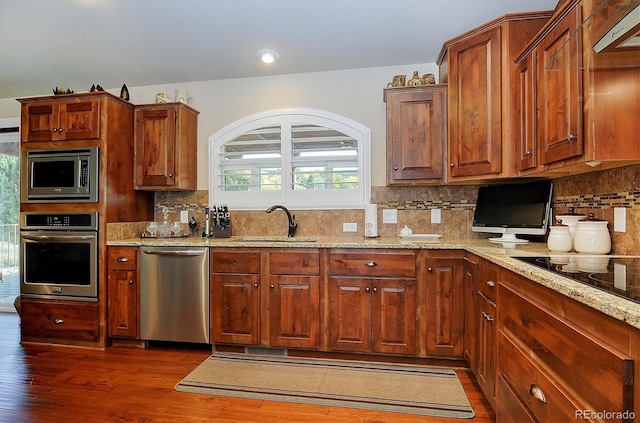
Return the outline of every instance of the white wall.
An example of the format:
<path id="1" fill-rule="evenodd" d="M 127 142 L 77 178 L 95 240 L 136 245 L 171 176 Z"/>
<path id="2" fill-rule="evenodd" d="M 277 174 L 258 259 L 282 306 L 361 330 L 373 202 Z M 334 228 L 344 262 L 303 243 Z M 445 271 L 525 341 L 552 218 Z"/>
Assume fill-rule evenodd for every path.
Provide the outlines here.
<path id="1" fill-rule="evenodd" d="M 245 116 L 270 109 L 293 107 L 303 107 L 323 110 L 343 115 L 370 128 L 372 133 L 372 186 L 384 186 L 386 163 L 386 126 L 385 105 L 383 101 L 383 89 L 395 74 L 407 74 L 407 80 L 411 78 L 413 72 L 438 74 L 436 63 L 399 66 L 296 74 L 249 78 L 218 80 L 151 86 L 128 87 L 133 104 L 154 103 L 157 92 L 164 91 L 173 99 L 177 88 L 187 90 L 194 100 L 193 106 L 200 111 L 198 137 L 198 189 L 208 189 L 208 137 L 226 125 Z M 20 114 L 19 103 L 13 99 L 0 99 L 0 117 L 14 117 Z M 120 88 L 107 90 L 119 96 Z"/>

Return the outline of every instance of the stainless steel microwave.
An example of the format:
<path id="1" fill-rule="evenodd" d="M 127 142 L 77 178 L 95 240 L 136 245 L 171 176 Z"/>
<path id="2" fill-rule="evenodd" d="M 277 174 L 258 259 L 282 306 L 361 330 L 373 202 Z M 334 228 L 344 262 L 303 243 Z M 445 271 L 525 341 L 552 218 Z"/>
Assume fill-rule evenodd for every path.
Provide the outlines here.
<path id="1" fill-rule="evenodd" d="M 21 201 L 29 203 L 90 202 L 98 202 L 98 175 L 99 153 L 98 147 L 79 148 L 21 151 Z"/>

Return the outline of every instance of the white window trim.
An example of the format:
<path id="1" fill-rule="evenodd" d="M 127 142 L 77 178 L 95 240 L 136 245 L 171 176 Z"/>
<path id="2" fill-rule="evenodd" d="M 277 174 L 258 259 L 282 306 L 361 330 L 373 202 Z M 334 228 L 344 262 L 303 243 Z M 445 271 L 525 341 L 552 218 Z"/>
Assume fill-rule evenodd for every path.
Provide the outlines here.
<path id="1" fill-rule="evenodd" d="M 262 112 L 242 118 L 224 127 L 209 137 L 208 141 L 209 167 L 209 206 L 225 204 L 236 210 L 261 210 L 273 204 L 279 204 L 299 210 L 336 209 L 361 209 L 368 203 L 371 196 L 371 133 L 370 129 L 346 117 L 326 111 L 303 108 L 285 108 Z M 356 134 L 359 141 L 358 167 L 361 176 L 358 190 L 353 201 L 335 203 L 330 191 L 317 190 L 305 191 L 296 191 L 288 190 L 284 199 L 283 192 L 260 191 L 251 193 L 251 202 L 246 202 L 247 192 L 217 192 L 216 167 L 216 157 L 222 143 L 241 135 L 250 127 L 256 128 L 273 124 L 283 124 L 283 131 L 293 123 L 303 123 L 316 124 L 333 128 L 349 135 Z M 290 185 L 290 172 L 282 171 L 282 183 Z M 290 168 L 290 156 L 283 159 L 283 169 Z"/>

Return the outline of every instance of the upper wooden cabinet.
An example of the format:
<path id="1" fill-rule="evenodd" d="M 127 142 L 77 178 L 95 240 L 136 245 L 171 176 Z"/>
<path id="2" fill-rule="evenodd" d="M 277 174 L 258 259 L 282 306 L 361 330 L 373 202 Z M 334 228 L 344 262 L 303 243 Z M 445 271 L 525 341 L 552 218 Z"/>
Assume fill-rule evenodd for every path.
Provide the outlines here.
<path id="1" fill-rule="evenodd" d="M 135 117 L 135 189 L 144 190 L 196 190 L 197 160 L 196 156 L 197 148 L 197 121 L 199 112 L 183 103 L 167 103 L 136 106 Z"/>
<path id="2" fill-rule="evenodd" d="M 384 98 L 387 108 L 387 185 L 413 185 L 443 182 L 444 171 L 443 164 L 447 130 L 446 85 L 427 85 L 416 87 L 390 88 L 384 89 Z"/>
<path id="3" fill-rule="evenodd" d="M 513 176 L 510 160 L 515 151 L 511 142 L 517 130 L 517 116 L 514 112 L 515 68 L 514 59 L 547 21 L 551 15 L 550 11 L 505 15 L 446 42 L 438 60 L 440 71 L 440 82 L 448 84 L 448 178 L 450 182 Z"/>
<path id="4" fill-rule="evenodd" d="M 602 22 L 615 11 L 616 7 L 600 6 L 600 0 L 571 0 L 563 3 L 548 22 L 530 42 L 516 60 L 518 83 L 516 109 L 521 130 L 516 136 L 517 152 L 515 164 L 519 175 L 562 176 L 633 164 L 640 162 L 640 132 L 634 129 L 640 127 L 640 56 L 639 51 L 595 53 L 593 47 L 605 30 Z"/>
<path id="5" fill-rule="evenodd" d="M 85 98 L 74 95 L 54 101 L 34 102 L 23 102 L 22 108 L 21 137 L 23 142 L 62 141 L 71 140 L 96 139 L 100 137 L 100 98 Z"/>

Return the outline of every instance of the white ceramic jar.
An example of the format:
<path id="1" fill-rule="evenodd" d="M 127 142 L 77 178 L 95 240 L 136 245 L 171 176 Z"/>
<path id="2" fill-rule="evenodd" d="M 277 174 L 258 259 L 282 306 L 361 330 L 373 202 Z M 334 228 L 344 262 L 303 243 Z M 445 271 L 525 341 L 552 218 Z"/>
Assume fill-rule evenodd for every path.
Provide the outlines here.
<path id="1" fill-rule="evenodd" d="M 570 207 L 567 213 L 556 215 L 555 218 L 561 222 L 569 227 L 569 232 L 572 238 L 575 236 L 575 231 L 577 227 L 577 222 L 586 217 L 584 214 L 576 213 L 574 208 Z"/>
<path id="2" fill-rule="evenodd" d="M 569 230 L 569 226 L 560 224 L 555 225 L 550 227 L 550 231 L 547 240 L 547 244 L 550 251 L 555 252 L 567 252 L 571 251 L 572 247 L 572 239 Z"/>
<path id="3" fill-rule="evenodd" d="M 578 253 L 599 254 L 608 254 L 611 250 L 611 237 L 608 228 L 608 221 L 595 218 L 593 213 L 589 213 L 588 217 L 578 221 L 574 238 L 574 248 Z"/>

